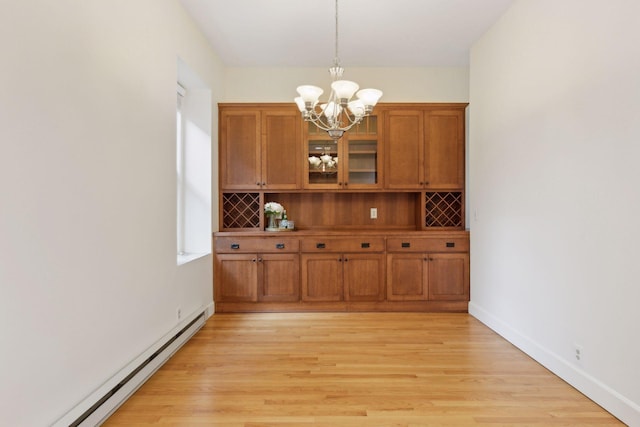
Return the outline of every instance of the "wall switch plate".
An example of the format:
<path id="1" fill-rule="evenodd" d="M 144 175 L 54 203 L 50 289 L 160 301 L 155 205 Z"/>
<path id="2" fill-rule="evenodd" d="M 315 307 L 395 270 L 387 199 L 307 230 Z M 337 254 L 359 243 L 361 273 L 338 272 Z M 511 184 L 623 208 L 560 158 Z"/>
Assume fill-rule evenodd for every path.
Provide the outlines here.
<path id="1" fill-rule="evenodd" d="M 370 218 L 372 219 L 376 219 L 377 217 L 377 208 L 370 208 Z"/>

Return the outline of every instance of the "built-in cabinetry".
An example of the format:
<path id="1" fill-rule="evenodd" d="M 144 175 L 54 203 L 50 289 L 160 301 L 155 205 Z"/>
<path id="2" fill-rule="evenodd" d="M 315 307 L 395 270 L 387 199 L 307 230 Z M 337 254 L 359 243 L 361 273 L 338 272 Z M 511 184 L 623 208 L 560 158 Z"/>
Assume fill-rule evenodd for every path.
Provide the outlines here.
<path id="1" fill-rule="evenodd" d="M 293 311 L 316 310 L 337 311 L 356 310 L 407 311 L 466 311 L 469 298 L 469 245 L 468 232 L 433 232 L 426 236 L 421 232 L 324 233 L 300 231 L 296 233 L 238 233 L 215 233 L 215 298 L 217 311 Z"/>
<path id="2" fill-rule="evenodd" d="M 219 201 L 220 232 L 215 233 L 214 295 L 217 311 L 398 310 L 466 311 L 469 297 L 469 249 L 464 220 L 464 166 L 465 104 L 379 104 L 372 114 L 336 141 L 302 120 L 298 109 L 292 104 L 220 104 Z M 264 204 L 271 201 L 281 203 L 295 224 L 295 231 L 265 232 Z"/>

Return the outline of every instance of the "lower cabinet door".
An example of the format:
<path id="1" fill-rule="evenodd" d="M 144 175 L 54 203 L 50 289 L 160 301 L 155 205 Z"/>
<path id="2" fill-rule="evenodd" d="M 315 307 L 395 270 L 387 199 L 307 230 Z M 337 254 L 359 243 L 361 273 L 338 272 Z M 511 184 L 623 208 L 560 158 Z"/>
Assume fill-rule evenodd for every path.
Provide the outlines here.
<path id="1" fill-rule="evenodd" d="M 303 301 L 342 301 L 344 298 L 344 293 L 342 273 L 342 266 L 343 262 L 341 254 L 305 254 L 301 255 L 301 260 L 302 264 L 301 269 L 302 296 L 301 297 Z"/>
<path id="2" fill-rule="evenodd" d="M 446 300 L 469 301 L 469 258 L 468 254 L 429 254 L 429 300 Z"/>
<path id="3" fill-rule="evenodd" d="M 387 299 L 391 301 L 406 301 L 427 300 L 429 297 L 428 287 L 429 283 L 429 263 L 426 255 L 418 253 L 393 253 L 387 255 Z"/>
<path id="4" fill-rule="evenodd" d="M 300 266 L 298 253 L 294 254 L 264 254 L 260 256 L 260 260 L 258 272 L 258 282 L 259 286 L 258 293 L 258 299 L 261 301 L 284 302 L 297 301 L 300 299 Z"/>
<path id="5" fill-rule="evenodd" d="M 385 277 L 384 273 L 385 269 L 384 254 L 345 254 L 343 258 L 343 275 L 346 293 L 346 300 L 351 301 L 380 301 L 384 300 Z"/>
<path id="6" fill-rule="evenodd" d="M 253 302 L 257 301 L 258 267 L 259 263 L 257 254 L 218 254 L 216 265 L 217 269 L 216 273 L 215 294 L 217 300 L 228 302 Z"/>

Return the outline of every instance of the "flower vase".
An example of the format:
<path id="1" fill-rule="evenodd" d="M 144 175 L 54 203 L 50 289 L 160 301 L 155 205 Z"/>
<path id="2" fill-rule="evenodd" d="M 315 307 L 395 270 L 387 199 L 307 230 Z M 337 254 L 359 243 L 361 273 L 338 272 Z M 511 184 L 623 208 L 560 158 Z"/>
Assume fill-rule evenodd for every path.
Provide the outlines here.
<path id="1" fill-rule="evenodd" d="M 266 231 L 278 231 L 278 227 L 277 227 L 275 215 L 268 215 L 268 224 L 266 228 Z"/>

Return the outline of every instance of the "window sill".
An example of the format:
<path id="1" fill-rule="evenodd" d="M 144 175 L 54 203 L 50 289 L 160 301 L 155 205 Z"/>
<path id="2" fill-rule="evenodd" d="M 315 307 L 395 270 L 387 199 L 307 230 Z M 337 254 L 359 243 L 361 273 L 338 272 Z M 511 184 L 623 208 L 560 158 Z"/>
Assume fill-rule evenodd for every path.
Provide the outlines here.
<path id="1" fill-rule="evenodd" d="M 177 254 L 177 265 L 180 266 L 195 260 L 206 256 L 210 254 L 211 253 L 185 253 L 187 252 L 183 253 Z"/>

